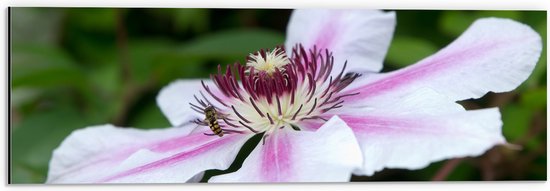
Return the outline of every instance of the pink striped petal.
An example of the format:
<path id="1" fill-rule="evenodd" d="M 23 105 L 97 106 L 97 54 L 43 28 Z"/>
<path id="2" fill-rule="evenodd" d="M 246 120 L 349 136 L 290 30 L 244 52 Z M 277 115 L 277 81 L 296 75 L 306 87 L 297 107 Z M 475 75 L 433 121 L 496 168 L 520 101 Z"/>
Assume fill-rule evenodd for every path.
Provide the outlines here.
<path id="1" fill-rule="evenodd" d="M 161 90 L 157 97 L 157 103 L 163 113 L 168 119 L 173 126 L 179 126 L 187 123 L 192 120 L 199 118 L 201 119 L 205 117 L 191 109 L 190 103 L 196 103 L 194 96 L 197 96 L 198 99 L 202 99 L 200 92 L 210 100 L 212 100 L 212 104 L 216 104 L 215 99 L 210 96 L 210 94 L 205 91 L 201 83 L 201 80 L 178 80 L 171 83 Z M 202 80 L 219 99 L 223 99 L 224 101 L 228 101 L 226 97 L 221 93 L 217 89 L 210 79 Z"/>
<path id="2" fill-rule="evenodd" d="M 244 162 L 241 169 L 233 173 L 212 177 L 208 182 L 322 182 L 336 182 L 349 181 L 352 171 L 361 165 L 362 159 L 360 151 L 351 129 L 338 117 L 334 117 L 316 132 L 300 131 L 291 130 L 287 128 L 279 130 L 268 136 L 264 146 L 261 142 Z"/>
<path id="3" fill-rule="evenodd" d="M 422 87 L 434 89 L 438 92 L 447 96 L 453 100 L 462 100 L 472 98 L 478 98 L 490 91 L 495 92 L 504 92 L 513 90 L 523 82 L 531 73 L 540 55 L 542 46 L 540 36 L 529 27 L 511 20 L 505 19 L 488 18 L 478 20 L 455 41 L 437 53 L 413 65 L 397 71 L 384 74 L 371 74 L 363 77 L 352 84 L 345 93 L 360 92 L 360 96 L 348 97 L 347 101 L 368 100 L 375 103 L 375 99 L 391 96 L 405 95 Z"/>
<path id="4" fill-rule="evenodd" d="M 287 30 L 287 37 L 285 45 L 287 50 L 292 50 L 292 47 L 298 43 L 303 44 L 306 49 L 315 47 L 322 49 L 328 49 L 334 53 L 335 64 L 333 72 L 338 73 L 347 59 L 349 71 L 362 72 L 376 72 L 381 70 L 383 61 L 388 49 L 393 33 L 395 26 L 395 14 L 392 12 L 386 12 L 375 10 L 327 10 L 305 9 L 303 10 L 295 10 L 291 16 Z"/>
<path id="5" fill-rule="evenodd" d="M 498 144 L 506 143 L 501 131 L 502 124 L 498 108 L 467 111 L 446 97 L 428 89 L 423 89 L 404 97 L 397 97 L 389 98 L 384 102 L 373 104 L 368 107 L 353 109 L 338 114 L 353 130 L 357 138 L 365 158 L 362 169 L 354 173 L 361 175 L 370 175 L 385 168 L 421 169 L 425 167 L 432 162 L 450 158 L 482 155 L 487 150 Z"/>
<path id="6" fill-rule="evenodd" d="M 196 133 L 188 134 L 195 129 L 195 125 L 189 125 L 179 128 L 172 128 L 149 130 L 144 130 L 128 128 L 120 128 L 109 125 L 102 125 L 83 129 L 75 131 L 68 137 L 63 142 L 53 153 L 48 174 L 47 183 L 180 183 L 199 180 L 203 171 L 210 169 L 226 169 L 233 161 L 240 148 L 251 135 L 232 134 L 221 137 L 204 135 L 200 130 Z"/>

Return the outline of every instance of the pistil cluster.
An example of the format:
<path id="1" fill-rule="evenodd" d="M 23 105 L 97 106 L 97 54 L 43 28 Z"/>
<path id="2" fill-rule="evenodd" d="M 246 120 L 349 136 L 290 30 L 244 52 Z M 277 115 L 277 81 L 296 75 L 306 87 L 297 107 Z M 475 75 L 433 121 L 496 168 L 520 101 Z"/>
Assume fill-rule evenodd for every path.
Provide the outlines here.
<path id="1" fill-rule="evenodd" d="M 330 76 L 334 66 L 334 60 L 332 54 L 328 50 L 320 51 L 315 48 L 307 51 L 300 45 L 296 45 L 292 51 L 292 57 L 288 58 L 286 52 L 283 47 L 278 47 L 272 50 L 261 50 L 247 57 L 247 64 L 242 66 L 239 62 L 226 66 L 225 73 L 218 65 L 218 73 L 210 76 L 215 86 L 211 87 L 202 82 L 203 89 L 214 99 L 210 101 L 201 90 L 200 93 L 202 99 L 195 97 L 198 104 L 191 103 L 191 108 L 200 113 L 204 113 L 204 109 L 209 106 L 214 106 L 217 112 L 217 120 L 225 133 L 243 133 L 247 129 L 255 133 L 266 132 L 266 136 L 278 129 L 289 128 L 301 130 L 300 122 L 306 120 L 328 120 L 320 116 L 325 112 L 342 107 L 344 102 L 343 97 L 356 95 L 359 93 L 341 94 L 339 92 L 353 82 L 360 75 L 356 73 L 344 74 L 346 63 L 337 76 Z M 208 125 L 204 120 L 198 119 L 194 122 L 203 125 Z M 210 88 L 218 88 L 215 92 Z"/>

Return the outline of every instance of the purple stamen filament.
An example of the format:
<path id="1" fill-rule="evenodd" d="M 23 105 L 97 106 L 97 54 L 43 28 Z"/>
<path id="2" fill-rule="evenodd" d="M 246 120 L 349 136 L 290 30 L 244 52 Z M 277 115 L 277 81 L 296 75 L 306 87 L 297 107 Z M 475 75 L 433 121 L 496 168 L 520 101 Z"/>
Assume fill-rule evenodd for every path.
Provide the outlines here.
<path id="1" fill-rule="evenodd" d="M 331 75 L 334 59 L 332 55 L 328 50 L 320 51 L 315 48 L 307 51 L 300 45 L 293 47 L 291 59 L 287 57 L 284 48 L 278 47 L 271 51 L 261 50 L 247 57 L 247 65 L 242 65 L 238 63 L 228 65 L 223 73 L 220 65 L 217 73 L 210 76 L 218 91 L 214 91 L 202 81 L 202 85 L 207 94 L 200 92 L 202 99 L 195 97 L 196 104 L 190 103 L 190 108 L 202 114 L 205 107 L 214 106 L 219 114 L 218 121 L 222 127 L 232 126 L 235 130 L 223 129 L 229 132 L 242 132 L 246 129 L 254 133 L 271 132 L 275 129 L 294 126 L 300 126 L 300 122 L 306 120 L 328 120 L 320 116 L 327 111 L 343 107 L 342 97 L 354 96 L 359 93 L 338 94 L 339 92 L 353 82 L 360 75 L 353 73 L 344 74 L 346 63 L 335 79 Z M 202 120 L 195 120 L 194 122 L 201 125 L 206 125 Z M 207 96 L 216 101 L 211 102 Z"/>

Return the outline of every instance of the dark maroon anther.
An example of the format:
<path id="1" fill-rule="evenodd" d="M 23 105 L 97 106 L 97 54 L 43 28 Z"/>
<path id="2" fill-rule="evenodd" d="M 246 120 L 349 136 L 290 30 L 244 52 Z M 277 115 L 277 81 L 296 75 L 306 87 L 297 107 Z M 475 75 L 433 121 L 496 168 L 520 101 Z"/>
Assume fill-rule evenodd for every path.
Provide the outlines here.
<path id="1" fill-rule="evenodd" d="M 316 108 L 317 102 L 317 98 L 315 98 L 314 103 L 312 107 L 308 113 L 305 115 L 310 115 L 314 110 Z"/>
<path id="2" fill-rule="evenodd" d="M 204 111 L 204 108 L 202 107 L 200 107 L 192 103 L 188 103 L 192 106 L 191 107 L 196 109 L 200 111 Z"/>
<path id="3" fill-rule="evenodd" d="M 265 117 L 264 115 L 257 106 L 251 96 L 249 99 L 249 100 L 251 104 L 252 104 L 254 108 L 261 117 Z"/>
<path id="4" fill-rule="evenodd" d="M 353 93 L 341 95 L 335 98 L 330 101 L 328 101 L 329 99 L 326 99 L 328 100 L 321 105 L 327 104 L 330 104 L 340 100 L 341 98 L 350 96 L 354 96 L 360 94 L 359 92 L 355 92 L 357 93 Z M 330 98 L 330 96 L 328 97 Z"/>
<path id="5" fill-rule="evenodd" d="M 198 99 L 196 95 L 193 95 L 193 96 L 195 99 L 201 106 L 206 107 L 207 107 L 207 106 L 203 101 Z"/>
<path id="6" fill-rule="evenodd" d="M 280 100 L 278 96 L 276 96 L 277 106 L 279 116 L 282 116 L 282 110 Z"/>
<path id="7" fill-rule="evenodd" d="M 245 101 L 244 100 L 242 96 L 239 91 L 238 84 L 234 83 L 236 82 L 230 81 L 231 85 L 233 89 L 232 89 L 236 94 L 241 101 Z"/>
<path id="8" fill-rule="evenodd" d="M 251 127 L 245 124 L 241 121 L 239 121 L 239 123 L 254 133 L 260 133 L 257 131 Z"/>
<path id="9" fill-rule="evenodd" d="M 215 107 L 219 118 L 228 126 L 236 128 L 247 128 L 256 133 L 287 126 L 295 127 L 289 124 L 300 125 L 297 120 L 327 120 L 319 116 L 330 110 L 342 107 L 344 97 L 357 95 L 358 93 L 339 94 L 339 93 L 361 75 L 354 73 L 345 73 L 347 63 L 341 68 L 336 68 L 341 71 L 335 76 L 331 75 L 334 65 L 334 58 L 331 52 L 325 49 L 319 49 L 315 46 L 310 49 L 306 49 L 300 44 L 291 49 L 292 55 L 289 59 L 283 47 L 277 47 L 272 50 L 259 50 L 246 58 L 246 65 L 242 65 L 237 62 L 224 67 L 225 71 L 222 71 L 222 66 L 218 66 L 217 73 L 210 76 L 216 90 L 211 89 L 202 80 L 201 83 L 204 89 L 215 101 L 209 100 L 200 90 L 202 100 L 195 96 L 196 104 L 190 103 L 190 108 L 204 115 L 204 108 L 211 106 L 216 102 L 219 107 Z M 262 126 L 266 124 L 268 119 L 270 125 Z M 256 112 L 259 116 L 251 113 Z M 203 124 L 200 120 L 196 122 Z M 235 108 L 242 105 L 243 107 Z"/>
<path id="10" fill-rule="evenodd" d="M 309 102 L 312 98 L 315 93 L 316 89 L 316 85 L 314 84 L 312 90 L 309 94 L 309 96 L 306 102 Z M 314 83 L 316 82 L 312 82 Z"/>
<path id="11" fill-rule="evenodd" d="M 333 83 L 332 75 L 329 80 L 329 83 L 326 89 L 321 93 L 320 98 L 323 98 L 329 91 L 330 89 L 331 91 L 331 87 Z M 332 91 L 331 93 L 333 93 Z"/>
<path id="12" fill-rule="evenodd" d="M 266 113 L 268 118 L 270 122 L 270 124 L 274 124 L 274 122 L 269 113 Z"/>
<path id="13" fill-rule="evenodd" d="M 191 109 L 201 114 L 204 114 L 204 112 L 196 109 L 196 108 L 191 107 Z"/>
<path id="14" fill-rule="evenodd" d="M 199 125 L 205 126 L 209 125 L 207 123 L 198 119 L 194 119 L 196 120 L 192 120 L 191 122 Z"/>
<path id="15" fill-rule="evenodd" d="M 306 120 L 312 120 L 319 119 L 324 121 L 328 121 L 328 120 L 322 117 L 318 116 L 314 116 L 310 117 L 305 117 L 300 119 L 301 121 Z"/>
<path id="16" fill-rule="evenodd" d="M 291 119 L 294 120 L 295 120 L 298 114 L 301 110 L 303 106 L 303 104 L 301 104 L 299 108 L 295 113 Z"/>
<path id="17" fill-rule="evenodd" d="M 235 133 L 242 134 L 245 132 L 235 130 L 227 129 L 223 129 L 222 127 L 222 131 L 225 133 Z"/>
<path id="18" fill-rule="evenodd" d="M 313 76 L 309 73 L 307 74 L 308 84 L 308 91 L 309 92 L 305 93 L 309 95 L 312 91 L 313 90 L 315 89 L 316 84 L 314 80 L 313 81 Z M 314 91 L 313 92 L 314 94 Z"/>
<path id="19" fill-rule="evenodd" d="M 209 104 L 207 105 L 213 106 L 217 109 L 220 109 L 216 107 L 205 97 L 205 95 L 201 92 L 203 91 L 199 91 L 199 92 L 202 97 L 206 102 L 207 103 Z"/>
<path id="20" fill-rule="evenodd" d="M 326 112 L 332 109 L 335 109 L 343 106 L 339 104 L 342 104 L 344 101 L 343 100 L 335 104 L 328 108 L 324 108 L 322 111 L 322 112 Z"/>
<path id="21" fill-rule="evenodd" d="M 237 127 L 235 128 L 239 127 L 239 126 L 229 122 L 228 119 L 224 118 L 222 120 L 228 125 L 233 127 Z"/>
<path id="22" fill-rule="evenodd" d="M 242 120 L 246 122 L 247 123 L 251 123 L 251 121 L 250 121 L 245 118 L 237 111 L 233 105 L 231 107 L 236 115 Z"/>
<path id="23" fill-rule="evenodd" d="M 208 86 L 205 85 L 204 81 L 201 80 L 201 83 L 204 89 L 216 100 L 223 105 L 227 107 L 227 106 L 224 102 L 211 92 L 211 91 Z"/>
<path id="24" fill-rule="evenodd" d="M 334 92 L 333 92 L 329 93 L 330 94 L 326 97 L 328 98 L 325 98 L 325 103 L 321 104 L 322 105 L 326 104 L 327 101 L 332 100 L 329 98 L 331 98 Z"/>

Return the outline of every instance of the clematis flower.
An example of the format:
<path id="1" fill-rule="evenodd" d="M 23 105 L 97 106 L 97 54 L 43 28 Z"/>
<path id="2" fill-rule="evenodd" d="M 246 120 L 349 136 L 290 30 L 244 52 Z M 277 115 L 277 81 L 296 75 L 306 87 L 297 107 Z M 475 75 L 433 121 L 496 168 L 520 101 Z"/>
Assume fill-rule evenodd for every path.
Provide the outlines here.
<path id="1" fill-rule="evenodd" d="M 179 80 L 165 87 L 157 98 L 159 106 L 174 127 L 154 130 L 142 130 L 102 125 L 75 131 L 54 151 L 48 175 L 48 183 L 117 183 L 192 182 L 200 180 L 204 171 L 211 169 L 227 169 L 245 142 L 258 133 L 263 137 L 237 171 L 213 177 L 208 182 L 260 182 L 349 181 L 351 174 L 370 175 L 385 168 L 420 169 L 435 161 L 456 157 L 477 156 L 496 145 L 507 143 L 501 132 L 502 124 L 498 108 L 466 110 L 455 101 L 481 97 L 488 92 L 504 92 L 513 90 L 530 75 L 541 52 L 541 37 L 527 26 L 507 19 L 488 18 L 476 21 L 456 40 L 435 54 L 403 69 L 386 73 L 378 73 L 387 50 L 395 24 L 394 12 L 355 10 L 342 11 L 314 10 L 296 10 L 291 16 L 285 46 L 256 52 L 248 56 L 245 64 L 228 65 L 223 71 L 220 66 L 217 74 L 213 74 L 209 80 Z M 216 115 L 207 117 L 207 108 L 213 109 Z M 220 127 L 221 133 L 210 129 Z"/>

